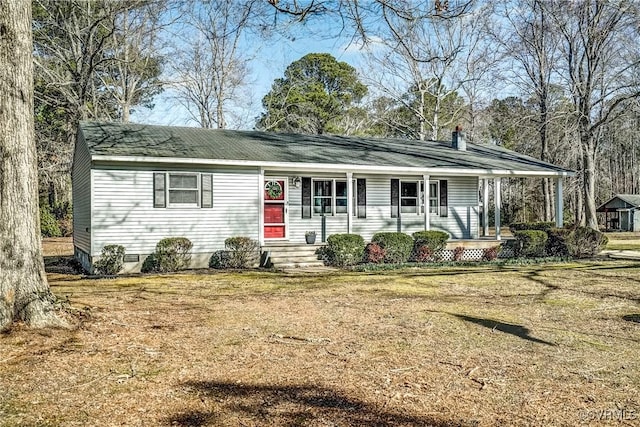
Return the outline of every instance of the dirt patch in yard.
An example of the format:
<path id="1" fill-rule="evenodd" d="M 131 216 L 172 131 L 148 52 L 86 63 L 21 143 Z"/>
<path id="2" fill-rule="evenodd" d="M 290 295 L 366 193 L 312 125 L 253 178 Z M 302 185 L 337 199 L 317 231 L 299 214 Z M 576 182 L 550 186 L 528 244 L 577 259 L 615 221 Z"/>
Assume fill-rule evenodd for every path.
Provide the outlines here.
<path id="1" fill-rule="evenodd" d="M 73 331 L 34 331 L 18 326 L 0 337 L 0 425 L 69 425 L 288 426 L 371 425 L 410 426 L 576 425 L 606 418 L 625 418 L 630 425 L 640 416 L 640 325 L 634 319 L 640 311 L 640 271 L 635 263 L 609 262 L 543 265 L 528 267 L 493 267 L 408 270 L 383 273 L 289 273 L 255 272 L 200 275 L 180 274 L 89 280 L 77 275 L 49 274 L 49 280 L 57 296 L 67 299 L 84 321 Z"/>

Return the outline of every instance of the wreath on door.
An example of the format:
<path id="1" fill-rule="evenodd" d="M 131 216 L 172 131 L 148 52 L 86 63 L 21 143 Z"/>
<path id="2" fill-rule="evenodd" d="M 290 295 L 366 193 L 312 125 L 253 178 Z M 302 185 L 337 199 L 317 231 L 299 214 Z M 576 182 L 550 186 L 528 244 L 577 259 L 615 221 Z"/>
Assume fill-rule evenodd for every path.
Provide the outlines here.
<path id="1" fill-rule="evenodd" d="M 266 182 L 265 186 L 265 190 L 267 194 L 270 199 L 276 199 L 280 198 L 283 193 L 283 190 L 281 184 L 277 181 L 272 181 L 274 180 Z"/>

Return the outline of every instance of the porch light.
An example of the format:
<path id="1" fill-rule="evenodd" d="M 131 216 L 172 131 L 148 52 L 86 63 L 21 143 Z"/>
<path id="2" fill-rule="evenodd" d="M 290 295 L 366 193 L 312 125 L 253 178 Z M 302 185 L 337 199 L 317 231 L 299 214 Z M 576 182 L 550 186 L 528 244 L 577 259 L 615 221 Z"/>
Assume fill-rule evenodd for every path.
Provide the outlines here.
<path id="1" fill-rule="evenodd" d="M 301 177 L 297 176 L 295 178 L 294 176 L 292 182 L 295 188 L 300 188 L 301 186 Z"/>

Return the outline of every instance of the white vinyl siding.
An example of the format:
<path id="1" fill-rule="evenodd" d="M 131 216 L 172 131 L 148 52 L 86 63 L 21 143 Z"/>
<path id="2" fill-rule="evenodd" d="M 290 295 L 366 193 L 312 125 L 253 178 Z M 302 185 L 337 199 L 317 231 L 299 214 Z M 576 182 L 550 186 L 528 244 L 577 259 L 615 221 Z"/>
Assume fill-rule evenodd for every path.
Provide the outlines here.
<path id="1" fill-rule="evenodd" d="M 478 177 L 451 177 L 431 176 L 431 184 L 444 180 L 448 180 L 448 215 L 445 217 L 431 214 L 431 230 L 441 230 L 447 232 L 455 239 L 478 238 Z M 386 176 L 357 174 L 354 178 L 366 179 L 366 218 L 352 217 L 352 232 L 361 235 L 368 241 L 377 231 L 398 231 L 398 218 L 391 218 L 390 199 L 391 179 L 395 178 L 409 182 L 419 182 L 423 177 L 409 176 Z M 321 237 L 322 217 L 302 218 L 302 190 L 291 185 L 289 197 L 289 213 L 290 241 L 303 243 L 305 231 L 314 231 Z M 401 231 L 407 233 L 424 230 L 424 214 L 414 213 L 401 214 L 400 223 Z M 326 234 L 347 233 L 347 217 L 343 215 L 325 216 Z M 310 175 L 314 180 L 327 179 L 344 180 L 344 178 L 334 175 L 323 176 L 319 174 Z"/>
<path id="2" fill-rule="evenodd" d="M 212 173 L 213 208 L 207 209 L 180 208 L 160 209 L 152 207 L 154 195 L 153 188 L 154 170 L 142 170 L 110 169 L 105 167 L 93 169 L 94 191 L 93 236 L 92 254 L 99 254 L 105 244 L 122 244 L 128 254 L 147 254 L 152 253 L 158 241 L 166 237 L 186 237 L 193 242 L 193 253 L 209 253 L 224 248 L 224 240 L 229 237 L 242 236 L 258 239 L 259 204 L 257 186 L 258 171 L 248 170 L 229 171 L 209 170 L 200 170 L 199 173 Z"/>
<path id="3" fill-rule="evenodd" d="M 88 254 L 92 253 L 91 252 L 91 162 L 89 152 L 81 132 L 78 135 L 78 140 L 75 147 L 72 174 L 73 219 L 73 238 L 74 246 Z"/>

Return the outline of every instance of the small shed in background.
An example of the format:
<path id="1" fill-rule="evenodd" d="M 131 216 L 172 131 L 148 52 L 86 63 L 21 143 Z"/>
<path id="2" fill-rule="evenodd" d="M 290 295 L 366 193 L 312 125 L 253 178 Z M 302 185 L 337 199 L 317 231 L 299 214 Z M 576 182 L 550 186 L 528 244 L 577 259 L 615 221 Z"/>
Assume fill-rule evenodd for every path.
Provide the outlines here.
<path id="1" fill-rule="evenodd" d="M 630 194 L 618 194 L 599 207 L 596 212 L 604 213 L 604 223 L 607 230 L 636 232 L 640 231 L 640 195 Z"/>

